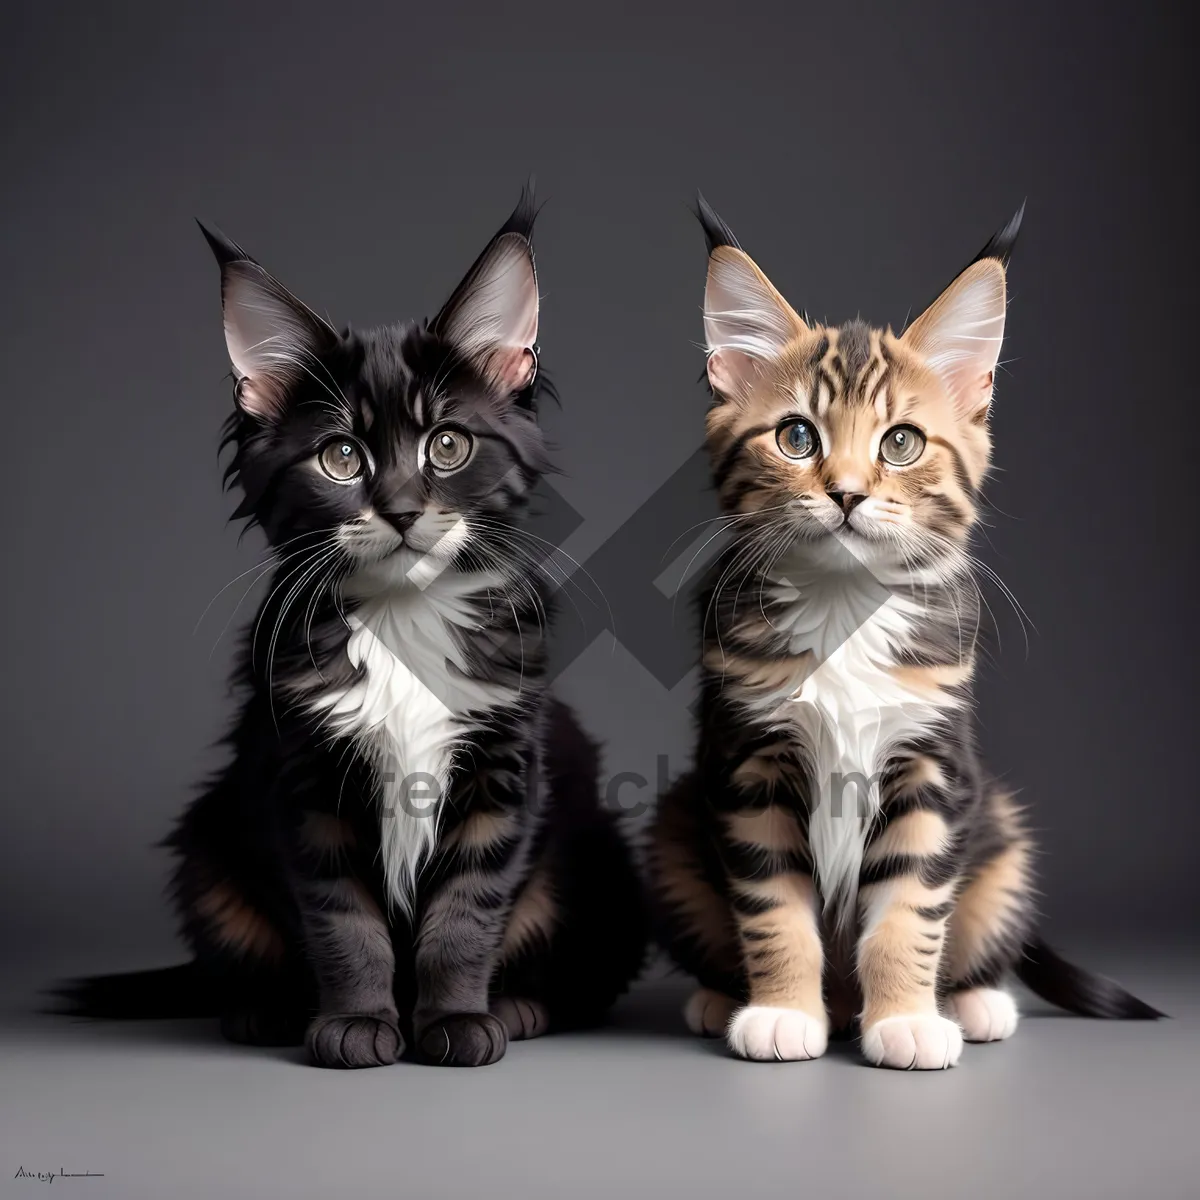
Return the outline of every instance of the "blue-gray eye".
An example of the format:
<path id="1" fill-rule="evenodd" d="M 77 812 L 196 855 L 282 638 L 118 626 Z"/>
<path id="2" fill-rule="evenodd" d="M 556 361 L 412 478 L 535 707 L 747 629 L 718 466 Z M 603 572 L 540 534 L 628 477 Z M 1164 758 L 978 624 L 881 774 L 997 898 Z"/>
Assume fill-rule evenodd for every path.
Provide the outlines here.
<path id="1" fill-rule="evenodd" d="M 319 455 L 319 461 L 322 468 L 329 477 L 339 482 L 349 482 L 359 477 L 363 472 L 363 457 L 354 441 L 342 438 L 335 438 L 324 446 Z"/>
<path id="2" fill-rule="evenodd" d="M 889 464 L 895 466 L 905 466 L 910 465 L 919 459 L 926 445 L 926 439 L 921 431 L 910 425 L 899 425 L 887 431 L 880 443 L 880 455 Z"/>
<path id="3" fill-rule="evenodd" d="M 788 457 L 794 459 L 805 459 L 813 456 L 819 447 L 819 438 L 815 429 L 809 422 L 802 420 L 792 420 L 780 426 L 777 431 L 777 443 L 781 451 Z"/>

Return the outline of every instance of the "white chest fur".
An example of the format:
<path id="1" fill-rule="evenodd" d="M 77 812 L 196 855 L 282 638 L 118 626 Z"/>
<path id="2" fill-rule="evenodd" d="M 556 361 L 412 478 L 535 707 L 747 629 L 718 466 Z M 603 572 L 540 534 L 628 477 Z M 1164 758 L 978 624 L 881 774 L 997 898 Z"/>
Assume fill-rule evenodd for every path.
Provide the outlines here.
<path id="1" fill-rule="evenodd" d="M 349 582 L 345 592 L 361 601 L 349 619 L 351 631 L 346 650 L 351 663 L 362 670 L 362 679 L 350 686 L 323 690 L 311 705 L 333 732 L 353 738 L 376 769 L 380 793 L 381 853 L 388 895 L 404 912 L 410 912 L 419 869 L 437 843 L 440 812 L 456 751 L 482 714 L 516 699 L 511 689 L 468 678 L 459 632 L 476 624 L 477 616 L 468 598 L 496 581 L 481 576 L 445 572 L 425 587 L 375 574 L 364 574 Z"/>
<path id="2" fill-rule="evenodd" d="M 778 576 L 773 592 L 772 624 L 790 633 L 792 654 L 812 653 L 806 677 L 784 701 L 775 700 L 770 724 L 793 732 L 808 764 L 814 792 L 810 799 L 809 844 L 824 904 L 840 924 L 853 916 L 865 840 L 880 811 L 879 777 L 891 752 L 900 744 L 933 728 L 945 714 L 945 706 L 902 682 L 891 670 L 922 611 L 918 604 L 894 594 L 863 570 L 818 571 L 791 563 Z"/>

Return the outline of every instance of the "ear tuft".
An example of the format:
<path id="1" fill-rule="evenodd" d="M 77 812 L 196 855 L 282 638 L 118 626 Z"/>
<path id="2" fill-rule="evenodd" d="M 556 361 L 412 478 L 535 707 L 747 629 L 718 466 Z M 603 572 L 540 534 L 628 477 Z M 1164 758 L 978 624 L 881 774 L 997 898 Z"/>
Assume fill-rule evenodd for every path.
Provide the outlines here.
<path id="1" fill-rule="evenodd" d="M 239 408 L 262 420 L 276 419 L 284 409 L 289 391 L 337 341 L 337 333 L 232 241 L 198 222 L 221 269 L 223 317 L 228 354 L 238 378 L 235 394 Z"/>
<path id="2" fill-rule="evenodd" d="M 701 193 L 697 190 L 697 203 L 694 211 L 703 228 L 709 253 L 712 254 L 718 247 L 729 246 L 737 249 L 741 248 L 731 229 L 709 204 Z"/>
<path id="3" fill-rule="evenodd" d="M 536 347 L 539 310 L 537 280 L 531 239 L 536 212 L 532 180 L 524 188 L 516 209 L 490 242 L 431 324 L 431 330 L 454 346 L 459 353 L 507 392 L 519 392 L 531 385 L 537 369 Z"/>
<path id="4" fill-rule="evenodd" d="M 972 261 L 972 265 L 977 262 L 987 259 L 997 259 L 1007 269 L 1022 225 L 1026 205 L 1024 200 L 1019 208 L 1005 226 L 998 230 Z"/>
<path id="5" fill-rule="evenodd" d="M 515 233 L 524 238 L 527 242 L 532 243 L 533 229 L 538 210 L 535 198 L 536 180 L 531 175 L 523 187 L 516 206 L 508 219 L 495 236 L 499 237 L 507 233 Z"/>
<path id="6" fill-rule="evenodd" d="M 244 250 L 218 230 L 210 228 L 197 218 L 196 222 L 214 255 L 219 265 L 224 266 L 237 260 L 253 261 L 250 256 Z"/>

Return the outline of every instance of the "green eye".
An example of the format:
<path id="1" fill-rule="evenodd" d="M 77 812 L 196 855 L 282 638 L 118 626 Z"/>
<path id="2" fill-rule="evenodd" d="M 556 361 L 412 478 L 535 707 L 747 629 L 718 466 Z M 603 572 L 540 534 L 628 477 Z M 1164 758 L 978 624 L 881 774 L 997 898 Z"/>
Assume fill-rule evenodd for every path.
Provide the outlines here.
<path id="1" fill-rule="evenodd" d="M 905 466 L 910 465 L 919 459 L 926 447 L 926 439 L 923 433 L 911 425 L 903 425 L 894 427 L 886 432 L 880 444 L 880 455 L 891 466 Z"/>
<path id="2" fill-rule="evenodd" d="M 815 429 L 809 422 L 802 420 L 792 420 L 781 425 L 777 431 L 776 438 L 779 448 L 785 456 L 797 460 L 811 458 L 819 448 L 819 437 Z"/>
<path id="3" fill-rule="evenodd" d="M 473 448 L 473 439 L 465 430 L 449 427 L 444 427 L 432 433 L 427 444 L 427 458 L 440 471 L 453 471 L 464 465 L 469 458 Z"/>
<path id="4" fill-rule="evenodd" d="M 343 438 L 336 438 L 327 443 L 319 453 L 318 460 L 325 473 L 331 478 L 339 482 L 350 482 L 363 474 L 363 457 L 358 447 L 353 441 Z"/>

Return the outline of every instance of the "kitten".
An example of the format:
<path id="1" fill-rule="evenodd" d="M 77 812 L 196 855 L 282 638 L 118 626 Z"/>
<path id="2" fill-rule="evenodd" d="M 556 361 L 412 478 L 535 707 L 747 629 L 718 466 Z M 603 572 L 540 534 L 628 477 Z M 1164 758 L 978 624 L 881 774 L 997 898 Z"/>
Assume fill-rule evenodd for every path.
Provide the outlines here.
<path id="1" fill-rule="evenodd" d="M 180 968 L 84 981 L 67 991 L 78 1012 L 135 1016 L 218 1011 L 227 1037 L 253 1043 L 305 1042 L 314 1063 L 335 1068 L 393 1063 L 409 1044 L 428 1062 L 475 1066 L 498 1061 L 510 1039 L 598 1021 L 639 970 L 645 938 L 639 886 L 630 853 L 612 815 L 598 806 L 596 748 L 546 683 L 546 624 L 552 589 L 534 540 L 514 524 L 547 462 L 538 420 L 537 285 L 531 242 L 534 208 L 529 190 L 432 322 L 338 333 L 232 242 L 203 230 L 220 266 L 226 342 L 237 380 L 226 440 L 235 451 L 226 476 L 245 493 L 236 515 L 262 527 L 275 555 L 271 588 L 247 634 L 236 679 L 244 700 L 229 742 L 233 759 L 186 811 L 168 842 L 179 858 L 172 890 L 195 961 Z"/>
<path id="2" fill-rule="evenodd" d="M 1011 970 L 1047 1000 L 1086 1016 L 1145 1018 L 1161 1015 L 1119 988 L 1060 960 L 1033 932 L 1032 839 L 1012 798 L 978 760 L 971 688 L 980 611 L 969 546 L 992 453 L 988 420 L 1005 319 L 1007 260 L 1022 220 L 1019 213 L 901 336 L 857 322 L 826 328 L 797 315 L 702 199 L 699 212 L 710 250 L 704 316 L 711 390 L 707 435 L 720 502 L 734 537 L 715 565 L 701 599 L 703 642 L 701 709 L 696 767 L 662 798 L 652 837 L 651 865 L 664 945 L 701 984 L 684 1013 L 694 1033 L 725 1035 L 735 1054 L 752 1059 L 808 1060 L 824 1053 L 831 1027 L 845 1030 L 858 1010 L 863 1054 L 874 1065 L 943 1069 L 958 1062 L 963 1042 L 1006 1039 L 1017 1027 L 1017 1007 L 1002 982 Z"/>

